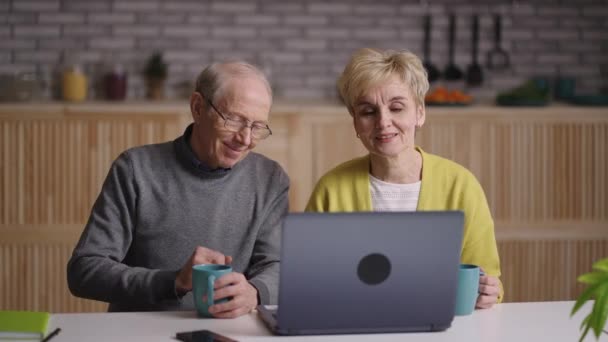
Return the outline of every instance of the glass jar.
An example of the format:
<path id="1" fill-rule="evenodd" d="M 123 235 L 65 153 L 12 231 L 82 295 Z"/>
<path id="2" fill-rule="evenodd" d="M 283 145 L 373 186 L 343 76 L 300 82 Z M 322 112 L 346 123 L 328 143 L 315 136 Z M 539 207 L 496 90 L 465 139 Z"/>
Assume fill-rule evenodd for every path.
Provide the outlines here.
<path id="1" fill-rule="evenodd" d="M 127 88 L 127 73 L 121 65 L 115 65 L 111 71 L 105 75 L 105 86 L 106 98 L 109 100 L 123 100 L 126 98 Z"/>
<path id="2" fill-rule="evenodd" d="M 87 95 L 87 78 L 79 65 L 73 65 L 73 66 L 66 68 L 63 73 L 62 80 L 62 96 L 63 100 L 68 101 L 77 102 L 85 100 Z"/>

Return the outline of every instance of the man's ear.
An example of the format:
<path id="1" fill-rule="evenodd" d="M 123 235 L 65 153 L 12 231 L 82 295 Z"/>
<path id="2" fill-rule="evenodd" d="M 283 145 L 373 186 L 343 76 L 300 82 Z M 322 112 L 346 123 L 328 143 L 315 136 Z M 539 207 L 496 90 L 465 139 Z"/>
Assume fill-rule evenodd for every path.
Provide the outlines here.
<path id="1" fill-rule="evenodd" d="M 197 92 L 193 92 L 190 99 L 190 104 L 191 114 L 193 119 L 195 123 L 199 122 L 203 107 L 203 99 L 201 94 Z"/>

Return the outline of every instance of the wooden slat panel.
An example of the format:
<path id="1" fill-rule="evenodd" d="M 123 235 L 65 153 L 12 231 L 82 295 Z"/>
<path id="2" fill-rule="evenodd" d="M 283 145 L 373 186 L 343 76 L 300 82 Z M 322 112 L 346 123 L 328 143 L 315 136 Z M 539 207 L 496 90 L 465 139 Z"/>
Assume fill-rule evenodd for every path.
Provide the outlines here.
<path id="1" fill-rule="evenodd" d="M 456 161 L 468 167 L 479 179 L 487 194 L 495 218 L 501 220 L 543 221 L 556 219 L 607 220 L 608 216 L 606 197 L 608 190 L 605 185 L 606 165 L 607 155 L 598 153 L 592 156 L 590 152 L 599 149 L 605 150 L 608 140 L 604 131 L 607 125 L 603 124 L 604 130 L 598 130 L 595 123 L 584 123 L 496 123 L 491 127 L 482 127 L 487 132 L 494 132 L 494 137 L 475 131 L 479 128 L 475 125 L 462 126 L 448 122 L 434 124 L 430 122 L 421 133 L 420 144 L 427 150 Z M 475 153 L 464 151 L 471 150 L 467 137 L 485 135 L 485 139 L 476 143 L 487 146 L 481 149 L 474 149 Z M 494 165 L 494 168 L 481 168 L 477 165 Z M 456 133 L 448 128 L 456 126 Z M 599 172 L 603 177 L 593 177 Z"/>
<path id="2" fill-rule="evenodd" d="M 593 262 L 608 256 L 608 238 L 599 240 L 507 240 L 498 242 L 499 253 L 501 258 L 502 274 L 502 279 L 505 290 L 505 302 L 511 302 L 574 300 L 583 290 L 583 285 L 576 282 L 577 276 L 590 271 Z"/>
<path id="3" fill-rule="evenodd" d="M 178 115 L 153 116 L 153 120 L 138 115 L 134 118 L 113 116 L 109 118 L 93 117 L 84 119 L 76 117 L 40 120 L 7 120 L 0 123 L 3 145 L 1 158 L 0 179 L 2 186 L 2 210 L 0 210 L 0 224 L 21 224 L 76 223 L 86 221 L 89 211 L 113 160 L 125 149 L 135 146 L 172 140 L 180 134 L 184 128 Z"/>
<path id="4" fill-rule="evenodd" d="M 65 225 L 46 225 L 33 224 L 29 225 L 0 225 L 0 285 L 0 310 L 39 310 L 55 312 L 73 312 L 106 311 L 108 307 L 105 303 L 77 298 L 71 295 L 67 287 L 66 268 L 74 246 L 78 239 L 83 226 L 79 224 Z"/>

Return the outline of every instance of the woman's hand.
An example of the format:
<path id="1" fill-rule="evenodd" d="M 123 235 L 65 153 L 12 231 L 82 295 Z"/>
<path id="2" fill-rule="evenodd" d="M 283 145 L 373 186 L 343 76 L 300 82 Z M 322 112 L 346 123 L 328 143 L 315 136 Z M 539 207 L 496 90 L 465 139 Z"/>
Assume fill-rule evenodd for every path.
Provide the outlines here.
<path id="1" fill-rule="evenodd" d="M 479 295 L 477 299 L 476 306 L 477 309 L 486 309 L 491 307 L 498 302 L 498 297 L 500 294 L 500 283 L 499 278 L 487 275 L 481 275 L 479 281 Z"/>

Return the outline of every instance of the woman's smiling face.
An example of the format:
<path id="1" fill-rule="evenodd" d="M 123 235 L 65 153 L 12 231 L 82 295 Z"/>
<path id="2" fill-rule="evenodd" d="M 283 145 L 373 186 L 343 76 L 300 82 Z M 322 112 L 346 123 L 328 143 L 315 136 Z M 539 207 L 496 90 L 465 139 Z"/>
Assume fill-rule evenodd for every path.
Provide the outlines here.
<path id="1" fill-rule="evenodd" d="M 425 115 L 424 108 L 416 103 L 409 87 L 398 76 L 394 75 L 386 81 L 369 89 L 356 99 L 352 109 L 354 126 L 358 136 L 368 151 L 373 154 L 386 157 L 395 157 L 410 149 L 414 149 L 415 130 L 424 123 Z"/>

